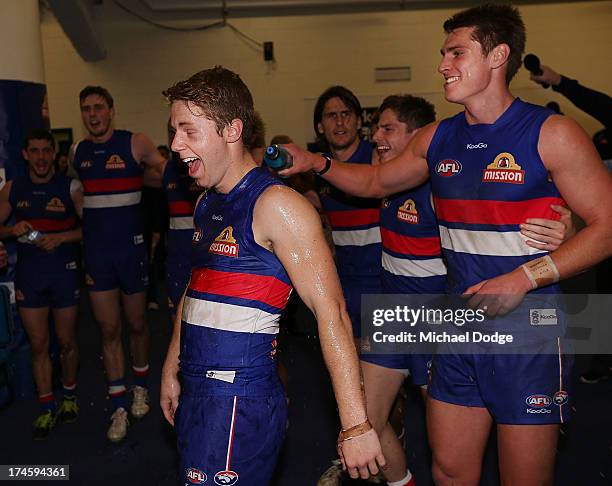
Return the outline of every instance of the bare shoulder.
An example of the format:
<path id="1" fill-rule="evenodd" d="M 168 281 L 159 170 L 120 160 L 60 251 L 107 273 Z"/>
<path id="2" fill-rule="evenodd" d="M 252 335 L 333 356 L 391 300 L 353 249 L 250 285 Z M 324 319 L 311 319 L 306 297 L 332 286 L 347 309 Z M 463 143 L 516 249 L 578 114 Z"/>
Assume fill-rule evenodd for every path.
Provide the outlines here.
<path id="1" fill-rule="evenodd" d="M 568 164 L 581 167 L 601 165 L 600 160 L 590 138 L 581 126 L 571 118 L 560 115 L 552 115 L 544 122 L 541 129 L 538 144 L 538 150 L 543 162 L 547 169 L 554 171 Z"/>
<path id="2" fill-rule="evenodd" d="M 275 185 L 266 189 L 258 199 L 254 208 L 253 219 L 258 231 L 269 239 L 273 239 L 298 231 L 302 232 L 314 224 L 320 225 L 320 220 L 314 208 L 307 199 L 289 187 L 281 185 Z"/>

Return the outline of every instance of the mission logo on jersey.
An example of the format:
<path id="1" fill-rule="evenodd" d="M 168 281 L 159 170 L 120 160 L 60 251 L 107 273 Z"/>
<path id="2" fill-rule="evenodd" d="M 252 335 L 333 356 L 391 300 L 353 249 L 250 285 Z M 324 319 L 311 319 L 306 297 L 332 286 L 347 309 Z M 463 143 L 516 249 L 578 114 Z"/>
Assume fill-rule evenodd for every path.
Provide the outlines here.
<path id="1" fill-rule="evenodd" d="M 45 210 L 46 208 L 46 211 L 55 212 L 64 212 L 67 210 L 66 209 L 63 203 L 60 198 L 54 197 L 47 203 Z"/>
<path id="2" fill-rule="evenodd" d="M 232 226 L 227 226 L 215 239 L 209 249 L 209 253 L 230 257 L 238 257 L 239 246 L 233 236 L 233 230 Z"/>
<path id="3" fill-rule="evenodd" d="M 106 161 L 105 168 L 107 170 L 116 170 L 123 169 L 127 168 L 125 163 L 118 155 L 114 154 Z"/>
<path id="4" fill-rule="evenodd" d="M 406 222 L 412 224 L 419 224 L 419 217 L 417 208 L 415 203 L 413 199 L 409 199 L 404 202 L 404 204 L 398 208 L 397 217 L 400 221 Z"/>
<path id="5" fill-rule="evenodd" d="M 487 166 L 483 173 L 482 182 L 499 182 L 517 184 L 524 184 L 525 176 L 525 171 L 516 163 L 512 154 L 508 153 L 501 153 L 496 156 L 493 162 Z"/>

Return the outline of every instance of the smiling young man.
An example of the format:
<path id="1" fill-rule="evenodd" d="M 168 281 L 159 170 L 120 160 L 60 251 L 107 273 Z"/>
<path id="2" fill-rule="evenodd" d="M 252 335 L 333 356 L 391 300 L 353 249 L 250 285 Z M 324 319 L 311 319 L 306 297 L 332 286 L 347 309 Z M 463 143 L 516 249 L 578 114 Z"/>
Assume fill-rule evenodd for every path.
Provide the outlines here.
<path id="1" fill-rule="evenodd" d="M 282 175 L 312 169 L 345 191 L 362 196 L 381 197 L 420 185 L 430 176 L 443 253 L 447 263 L 449 292 L 471 295 L 470 304 L 492 316 L 509 312 L 530 292 L 558 293 L 557 281 L 585 270 L 612 253 L 612 231 L 608 223 L 612 215 L 612 179 L 602 165 L 588 137 L 574 121 L 513 97 L 508 85 L 520 65 L 525 43 L 525 27 L 517 10 L 508 5 L 484 5 L 460 12 L 443 24 L 447 34 L 438 71 L 443 75 L 446 100 L 463 105 L 465 110 L 454 117 L 425 126 L 396 159 L 375 167 L 348 165 L 288 146 L 294 157 L 294 166 Z M 437 484 L 478 484 L 483 453 L 493 421 L 497 425 L 500 473 L 504 484 L 539 485 L 552 483 L 559 423 L 567 419 L 569 407 L 566 378 L 569 371 L 557 346 L 540 354 L 497 356 L 447 354 L 436 356 L 428 405 L 428 425 L 433 454 L 433 472 Z M 551 253 L 524 245 L 520 224 L 528 217 L 555 219 L 550 203 L 565 203 L 586 221 L 587 227 Z M 535 394 L 546 394 L 549 413 L 531 413 L 525 398 Z"/>
<path id="2" fill-rule="evenodd" d="M 33 425 L 33 439 L 38 440 L 46 439 L 58 418 L 63 422 L 71 422 L 77 419 L 76 387 L 78 352 L 76 336 L 77 306 L 79 295 L 76 243 L 81 240 L 81 230 L 78 219 L 82 209 L 82 189 L 79 183 L 56 171 L 54 165 L 55 143 L 51 133 L 45 130 L 33 130 L 26 136 L 22 154 L 28 165 L 27 174 L 6 183 L 0 194 L 0 222 L 4 223 L 13 213 L 16 220 L 15 226 L 0 226 L 0 238 L 10 237 L 19 238 L 25 235 L 25 239 L 18 239 L 18 255 L 15 286 L 17 303 L 21 319 L 29 338 L 32 350 L 32 368 L 42 412 Z M 64 398 L 58 411 L 52 388 L 52 367 L 49 355 L 49 315 L 50 309 L 53 313 L 56 334 L 59 342 Z M 32 241 L 26 237 L 33 230 L 39 231 L 40 237 Z"/>
<path id="3" fill-rule="evenodd" d="M 161 406 L 168 421 L 175 426 L 180 457 L 180 475 L 182 479 L 214 477 L 217 484 L 265 485 L 270 481 L 286 428 L 286 399 L 276 371 L 275 352 L 279 319 L 293 286 L 317 317 L 322 350 L 335 390 L 343 430 L 339 438 L 339 449 L 352 477 L 374 475 L 384 463 L 377 436 L 367 420 L 357 357 L 339 283 L 317 214 L 308 201 L 278 181 L 267 170 L 257 167 L 243 141 L 250 139 L 253 121 L 253 102 L 250 92 L 238 75 L 220 66 L 197 73 L 164 92 L 171 104 L 171 121 L 176 133 L 171 147 L 189 167 L 189 175 L 207 190 L 200 198 L 195 209 L 191 280 L 177 312 L 174 331 L 162 373 Z"/>
<path id="4" fill-rule="evenodd" d="M 113 129 L 112 122 L 115 114 L 113 98 L 105 88 L 98 86 L 87 86 L 79 94 L 82 121 L 89 135 L 73 146 L 71 153 L 72 165 L 84 186 L 83 235 L 86 282 L 95 318 L 101 329 L 104 364 L 112 408 L 111 423 L 107 433 L 108 439 L 115 442 L 126 437 L 128 427 L 124 353 L 121 337 L 121 307 L 123 307 L 129 330 L 131 355 L 134 378 L 133 399 L 130 410 L 133 417 L 140 418 L 149 412 L 147 381 L 149 369 L 149 333 L 145 318 L 145 289 L 147 281 L 147 260 L 143 233 L 144 229 L 140 203 L 143 180 L 147 179 L 151 185 L 159 185 L 163 158 L 145 134 Z"/>

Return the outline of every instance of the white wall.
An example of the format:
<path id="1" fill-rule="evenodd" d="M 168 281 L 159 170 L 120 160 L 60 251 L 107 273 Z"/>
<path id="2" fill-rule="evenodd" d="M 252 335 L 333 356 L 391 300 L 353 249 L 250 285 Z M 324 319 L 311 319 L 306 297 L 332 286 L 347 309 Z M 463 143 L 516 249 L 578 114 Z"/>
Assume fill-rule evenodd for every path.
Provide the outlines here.
<path id="1" fill-rule="evenodd" d="M 409 12 L 241 19 L 231 20 L 234 25 L 258 41 L 274 41 L 276 63 L 265 63 L 262 54 L 227 28 L 196 32 L 176 32 L 158 29 L 133 18 L 106 1 L 103 7 L 95 7 L 99 32 L 108 51 L 107 59 L 96 64 L 82 61 L 51 14 L 44 14 L 41 22 L 47 87 L 53 128 L 72 127 L 77 137 L 83 135 L 78 106 L 78 91 L 87 84 L 99 84 L 108 88 L 115 98 L 117 115 L 115 126 L 148 133 L 155 143 L 165 143 L 165 125 L 168 109 L 160 93 L 163 89 L 199 70 L 220 64 L 239 72 L 252 91 L 255 103 L 267 124 L 267 139 L 284 132 L 302 144 L 312 138 L 312 108 L 315 98 L 329 85 L 342 84 L 354 91 L 366 104 L 377 103 L 386 95 L 400 92 L 423 95 L 435 102 L 440 117 L 456 113 L 460 108 L 443 101 L 441 77 L 436 70 L 444 34 L 440 25 L 454 10 L 421 10 Z M 527 52 L 535 52 L 543 62 L 595 89 L 611 93 L 610 30 L 612 23 L 612 1 L 520 6 L 528 31 Z M 512 83 L 512 91 L 526 100 L 542 104 L 557 99 L 565 113 L 576 118 L 590 134 L 601 127 L 597 122 L 572 106 L 565 98 L 530 82 L 524 69 Z M 379 83 L 374 82 L 374 67 L 411 65 L 412 81 Z"/>

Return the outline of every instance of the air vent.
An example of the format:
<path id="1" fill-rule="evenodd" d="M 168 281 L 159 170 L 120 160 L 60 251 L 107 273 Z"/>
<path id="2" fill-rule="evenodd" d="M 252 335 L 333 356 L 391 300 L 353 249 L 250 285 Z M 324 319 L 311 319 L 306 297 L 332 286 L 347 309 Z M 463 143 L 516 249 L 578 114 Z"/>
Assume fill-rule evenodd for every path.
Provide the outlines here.
<path id="1" fill-rule="evenodd" d="M 377 82 L 394 81 L 409 81 L 411 78 L 411 70 L 409 66 L 402 66 L 398 67 L 383 67 L 375 68 L 375 79 Z"/>

